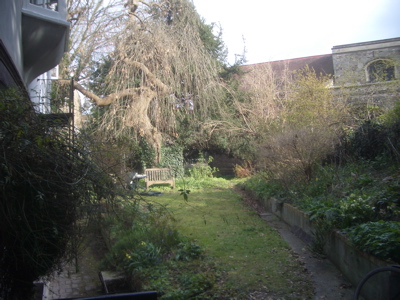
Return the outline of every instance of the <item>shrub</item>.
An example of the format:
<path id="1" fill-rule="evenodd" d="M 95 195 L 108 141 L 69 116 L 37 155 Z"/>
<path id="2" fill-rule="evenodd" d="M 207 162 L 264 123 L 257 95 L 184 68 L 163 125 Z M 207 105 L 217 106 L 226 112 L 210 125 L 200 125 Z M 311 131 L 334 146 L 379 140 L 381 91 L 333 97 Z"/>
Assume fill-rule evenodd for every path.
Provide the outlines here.
<path id="1" fill-rule="evenodd" d="M 253 172 L 252 169 L 253 169 L 250 163 L 248 162 L 246 162 L 242 165 L 235 164 L 234 169 L 234 173 L 236 178 L 246 178 L 251 176 Z"/>
<path id="2" fill-rule="evenodd" d="M 162 207 L 158 207 L 145 203 L 137 202 L 132 205 L 125 205 L 119 210 L 117 215 L 109 219 L 106 227 L 111 229 L 111 249 L 103 262 L 103 267 L 124 271 L 133 291 L 150 290 L 157 290 L 163 299 L 185 299 L 202 293 L 212 287 L 216 277 L 214 269 L 209 267 L 207 262 L 203 261 L 204 255 L 203 249 L 191 240 L 181 235 L 175 230 L 174 221 L 169 212 Z"/>
<path id="3" fill-rule="evenodd" d="M 328 132 L 323 128 L 302 127 L 304 128 L 286 129 L 281 133 L 271 137 L 268 143 L 260 149 L 260 158 L 261 168 L 269 174 L 274 179 L 280 181 L 281 185 L 287 188 L 294 183 L 303 183 L 308 182 L 313 178 L 315 169 L 328 155 L 333 152 L 335 143 L 337 136 L 332 132 Z"/>
<path id="4" fill-rule="evenodd" d="M 280 184 L 276 181 L 269 179 L 268 175 L 264 173 L 258 173 L 244 182 L 242 185 L 244 189 L 250 191 L 255 194 L 256 197 L 263 200 L 271 197 L 275 197 L 280 198 L 286 192 Z"/>
<path id="5" fill-rule="evenodd" d="M 160 163 L 159 167 L 165 168 L 169 168 L 173 170 L 175 177 L 182 177 L 184 174 L 184 168 L 183 147 L 181 146 L 176 144 L 174 145 L 166 146 L 162 147 L 162 153 L 161 157 L 162 161 Z"/>
<path id="6" fill-rule="evenodd" d="M 144 268 L 151 267 L 161 262 L 162 258 L 161 257 L 161 248 L 156 246 L 150 242 L 147 243 L 143 241 L 138 244 L 133 251 L 126 253 L 126 257 L 125 268 L 131 272 L 135 272 L 139 271 Z"/>
<path id="7" fill-rule="evenodd" d="M 203 257 L 204 253 L 203 254 L 203 249 L 198 245 L 195 243 L 188 240 L 184 241 L 182 241 L 179 245 L 174 257 L 176 260 L 189 261 L 194 259 L 198 259 Z"/>
<path id="8" fill-rule="evenodd" d="M 390 259 L 398 263 L 400 262 L 400 253 L 399 249 L 400 239 L 400 222 L 391 222 L 379 221 L 377 222 L 369 222 L 357 226 L 349 232 L 349 236 L 354 245 L 360 250 L 371 254 L 386 260 Z"/>
<path id="9" fill-rule="evenodd" d="M 73 128 L 69 127 L 59 128 L 57 121 L 39 117 L 35 112 L 29 99 L 18 91 L 0 91 L 0 201 L 0 247 L 1 251 L 0 264 L 0 299 L 28 299 L 33 281 L 49 275 L 60 267 L 62 259 L 74 257 L 79 240 L 76 238 L 80 223 L 75 221 L 79 218 L 79 206 L 91 207 L 99 197 L 106 197 L 112 185 L 107 175 L 100 170 L 89 157 L 84 145 L 80 144 L 80 138 L 73 135 Z"/>
<path id="10" fill-rule="evenodd" d="M 363 124 L 356 129 L 350 138 L 348 148 L 351 154 L 358 158 L 369 159 L 374 159 L 379 155 L 385 152 L 386 148 L 385 143 L 385 134 L 384 127 L 380 124 L 376 122 L 368 120 Z"/>
<path id="11" fill-rule="evenodd" d="M 102 263 L 106 267 L 110 267 L 121 270 L 126 270 L 127 266 L 126 255 L 130 255 L 141 265 L 140 259 L 141 253 L 138 258 L 133 252 L 143 253 L 147 251 L 153 254 L 158 251 L 160 256 L 167 255 L 173 252 L 182 240 L 182 237 L 176 229 L 174 225 L 174 219 L 164 207 L 157 207 L 148 203 L 134 202 L 136 203 L 125 203 L 124 207 L 116 212 L 116 216 L 111 218 L 107 227 L 110 228 L 110 243 L 112 246 Z M 146 265 L 147 261 L 142 264 Z"/>
<path id="12" fill-rule="evenodd" d="M 203 154 L 201 152 L 197 163 L 192 166 L 188 171 L 190 177 L 196 180 L 200 180 L 209 178 L 213 178 L 214 174 L 219 171 L 218 170 L 218 169 L 214 167 L 214 168 L 209 165 L 212 162 L 213 158 L 212 156 L 209 156 L 207 160 L 205 159 Z"/>

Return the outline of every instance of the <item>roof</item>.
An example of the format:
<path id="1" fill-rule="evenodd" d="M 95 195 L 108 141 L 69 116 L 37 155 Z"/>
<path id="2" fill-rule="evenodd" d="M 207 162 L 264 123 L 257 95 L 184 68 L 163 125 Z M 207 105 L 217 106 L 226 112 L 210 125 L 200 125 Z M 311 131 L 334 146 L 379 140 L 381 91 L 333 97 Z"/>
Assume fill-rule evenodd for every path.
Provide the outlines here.
<path id="1" fill-rule="evenodd" d="M 315 70 L 316 74 L 329 75 L 334 75 L 334 71 L 333 64 L 332 54 L 324 54 L 326 55 L 321 55 L 306 57 L 283 60 L 254 64 L 246 65 L 242 66 L 243 70 L 246 71 L 255 70 L 259 68 L 263 68 L 267 65 L 270 65 L 272 69 L 277 75 L 282 74 L 284 70 L 291 71 L 295 71 L 303 68 L 307 66 Z"/>
<path id="2" fill-rule="evenodd" d="M 386 48 L 395 47 L 399 47 L 400 43 L 400 37 L 396 38 L 386 39 L 366 42 L 348 44 L 335 46 L 332 49 L 333 54 L 340 53 L 359 51 L 367 51 Z"/>

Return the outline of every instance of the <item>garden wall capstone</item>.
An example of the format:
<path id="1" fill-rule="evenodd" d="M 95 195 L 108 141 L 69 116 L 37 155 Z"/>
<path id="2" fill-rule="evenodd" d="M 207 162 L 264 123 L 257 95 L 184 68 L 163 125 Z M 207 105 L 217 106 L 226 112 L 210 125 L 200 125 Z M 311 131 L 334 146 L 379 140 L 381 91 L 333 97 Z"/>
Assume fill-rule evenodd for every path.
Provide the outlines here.
<path id="1" fill-rule="evenodd" d="M 327 257 L 356 288 L 358 283 L 364 278 L 366 274 L 374 269 L 390 265 L 391 264 L 366 253 L 364 253 L 354 248 L 344 234 L 337 231 L 332 231 L 326 237 L 326 243 L 324 247 L 324 252 Z M 290 225 L 293 232 L 306 243 L 312 242 L 315 229 L 312 223 L 304 212 L 287 203 L 281 202 L 273 198 L 268 199 L 258 199 L 259 203 L 268 211 L 275 215 L 287 224 Z M 365 300 L 370 300 L 387 299 L 387 295 L 383 295 L 384 291 L 379 288 L 384 287 L 390 282 L 383 276 L 379 276 L 378 281 L 374 281 L 374 284 L 369 286 L 367 285 L 363 288 Z"/>

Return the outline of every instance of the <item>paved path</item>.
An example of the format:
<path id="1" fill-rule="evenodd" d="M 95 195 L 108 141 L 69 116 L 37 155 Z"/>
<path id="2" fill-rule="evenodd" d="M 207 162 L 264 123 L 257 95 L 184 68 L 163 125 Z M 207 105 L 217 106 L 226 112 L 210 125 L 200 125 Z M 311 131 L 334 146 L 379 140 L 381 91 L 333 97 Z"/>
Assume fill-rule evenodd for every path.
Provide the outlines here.
<path id="1" fill-rule="evenodd" d="M 298 256 L 300 260 L 310 274 L 313 282 L 315 294 L 314 300 L 349 300 L 353 299 L 355 289 L 336 267 L 328 259 L 315 256 L 309 249 L 308 245 L 295 235 L 287 224 L 281 221 L 271 213 L 263 213 L 259 215 L 280 233 L 281 236 Z"/>
<path id="2" fill-rule="evenodd" d="M 314 296 L 314 300 L 352 300 L 354 295 L 355 289 L 336 267 L 327 259 L 316 257 L 309 249 L 308 245 L 295 234 L 288 225 L 271 213 L 266 211 L 261 205 L 261 204 L 243 191 L 238 189 L 235 191 L 239 193 L 243 196 L 244 201 L 256 211 L 262 219 L 266 221 L 269 225 L 277 230 L 281 236 L 288 244 L 297 255 L 299 259 L 304 265 L 310 275 L 313 285 L 315 294 Z"/>
<path id="3" fill-rule="evenodd" d="M 42 300 L 51 300 L 67 298 L 86 297 L 97 296 L 103 294 L 100 280 L 98 274 L 98 261 L 99 263 L 98 255 L 93 251 L 93 247 L 86 246 L 82 251 L 79 257 L 79 270 L 76 272 L 75 264 L 66 264 L 63 269 L 63 272 L 59 274 L 55 274 L 54 278 L 46 284 L 46 293 Z"/>

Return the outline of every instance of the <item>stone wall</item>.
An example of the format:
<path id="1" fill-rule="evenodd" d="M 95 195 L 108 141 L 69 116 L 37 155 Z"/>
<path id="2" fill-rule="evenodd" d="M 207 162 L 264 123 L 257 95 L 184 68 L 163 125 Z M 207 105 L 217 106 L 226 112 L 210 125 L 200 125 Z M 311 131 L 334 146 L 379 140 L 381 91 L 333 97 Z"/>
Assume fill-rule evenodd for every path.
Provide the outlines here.
<path id="1" fill-rule="evenodd" d="M 395 76 L 398 80 L 400 77 L 400 38 L 394 38 L 396 39 L 391 39 L 369 42 L 335 46 L 332 49 L 332 56 L 334 69 L 335 85 L 343 85 L 362 84 L 369 83 L 366 68 L 370 62 L 380 59 L 391 59 L 395 64 Z"/>
<path id="2" fill-rule="evenodd" d="M 334 69 L 334 90 L 336 94 L 344 96 L 348 99 L 350 103 L 358 105 L 377 105 L 381 107 L 391 109 L 399 98 L 400 94 L 400 38 L 382 40 L 337 46 L 332 47 L 332 57 Z M 373 78 L 376 73 L 371 71 L 370 65 L 380 61 L 387 62 L 392 66 L 393 74 L 384 80 Z"/>

